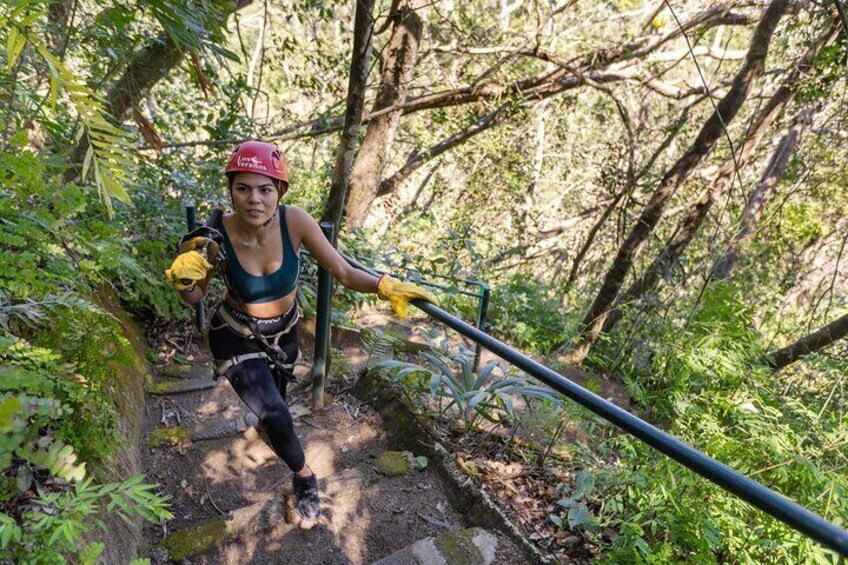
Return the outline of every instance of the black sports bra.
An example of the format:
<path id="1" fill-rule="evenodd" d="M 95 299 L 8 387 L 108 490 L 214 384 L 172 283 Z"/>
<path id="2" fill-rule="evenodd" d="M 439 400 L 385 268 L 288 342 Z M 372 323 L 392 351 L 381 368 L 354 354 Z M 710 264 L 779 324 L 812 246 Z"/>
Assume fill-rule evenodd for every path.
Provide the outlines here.
<path id="1" fill-rule="evenodd" d="M 275 272 L 268 275 L 257 276 L 246 272 L 240 264 L 225 228 L 221 221 L 223 240 L 228 266 L 224 273 L 225 281 L 228 288 L 235 290 L 242 302 L 247 303 L 264 303 L 273 301 L 288 295 L 297 287 L 300 271 L 300 265 L 299 254 L 295 252 L 289 236 L 285 216 L 285 206 L 281 205 L 278 210 L 280 219 L 280 228 L 283 246 L 283 259 L 280 268 Z"/>

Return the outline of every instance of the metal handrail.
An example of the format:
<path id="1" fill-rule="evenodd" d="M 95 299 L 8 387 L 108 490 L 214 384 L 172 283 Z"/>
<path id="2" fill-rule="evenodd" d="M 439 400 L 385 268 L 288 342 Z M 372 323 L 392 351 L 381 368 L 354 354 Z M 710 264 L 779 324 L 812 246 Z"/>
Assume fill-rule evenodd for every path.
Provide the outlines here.
<path id="1" fill-rule="evenodd" d="M 468 323 L 423 300 L 415 299 L 411 304 L 442 323 L 501 357 L 505 360 L 657 450 L 722 488 L 843 556 L 848 558 L 848 532 L 752 479 L 712 458 L 579 385 L 503 343 Z M 342 254 L 349 264 L 372 274 L 377 272 Z"/>

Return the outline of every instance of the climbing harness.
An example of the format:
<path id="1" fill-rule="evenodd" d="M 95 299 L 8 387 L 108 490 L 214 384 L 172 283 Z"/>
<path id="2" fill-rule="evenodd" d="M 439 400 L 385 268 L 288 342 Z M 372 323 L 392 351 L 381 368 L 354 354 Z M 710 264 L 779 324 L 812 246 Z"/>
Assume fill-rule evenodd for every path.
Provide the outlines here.
<path id="1" fill-rule="evenodd" d="M 297 310 L 283 329 L 273 334 L 264 335 L 259 328 L 256 318 L 246 313 L 247 309 L 230 277 L 224 276 L 228 292 L 239 306 L 241 312 L 232 309 L 230 305 L 222 300 L 212 308 L 212 320 L 216 312 L 223 324 L 210 327 L 210 331 L 219 330 L 227 327 L 237 335 L 254 341 L 262 351 L 236 355 L 224 360 L 215 360 L 213 364 L 215 379 L 225 376 L 233 367 L 250 359 L 262 358 L 266 360 L 277 378 L 279 384 L 294 381 L 293 367 L 302 360 L 299 348 L 295 359 L 290 360 L 280 345 L 280 339 L 289 334 L 296 325 L 302 314 L 296 302 L 291 306 Z M 184 236 L 180 242 L 180 252 L 195 250 L 204 254 L 211 264 L 216 267 L 229 268 L 223 242 L 223 210 L 215 209 L 206 224 L 195 229 Z"/>
<path id="2" fill-rule="evenodd" d="M 214 360 L 215 377 L 225 376 L 231 368 L 249 359 L 264 358 L 279 376 L 290 382 L 294 381 L 293 367 L 300 362 L 302 355 L 299 348 L 296 359 L 290 360 L 280 345 L 280 340 L 285 336 L 289 335 L 301 317 L 301 312 L 297 303 L 291 306 L 296 309 L 294 314 L 282 329 L 273 334 L 263 334 L 259 328 L 255 318 L 246 314 L 232 310 L 228 303 L 221 301 L 214 307 L 212 319 L 216 313 L 222 323 L 218 325 L 210 325 L 210 331 L 228 328 L 241 337 L 255 341 L 263 351 L 242 354 L 231 357 L 225 360 Z M 285 317 L 288 313 L 279 317 Z"/>

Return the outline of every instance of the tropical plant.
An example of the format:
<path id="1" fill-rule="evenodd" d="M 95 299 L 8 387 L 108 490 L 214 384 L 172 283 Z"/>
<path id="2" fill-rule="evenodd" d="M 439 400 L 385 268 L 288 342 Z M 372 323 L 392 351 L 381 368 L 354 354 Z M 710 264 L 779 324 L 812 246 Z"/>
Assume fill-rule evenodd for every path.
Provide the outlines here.
<path id="1" fill-rule="evenodd" d="M 102 511 L 113 512 L 130 524 L 137 515 L 154 523 L 173 517 L 167 509 L 167 498 L 155 493 L 155 485 L 143 484 L 141 475 L 120 482 L 97 484 L 93 476 L 86 477 L 85 463 L 79 463 L 74 448 L 63 442 L 51 429 L 70 408 L 54 398 L 0 393 L 0 477 L 4 480 L 0 484 L 0 559 L 10 559 L 16 562 L 46 563 L 65 562 L 65 556 L 74 555 L 82 562 L 95 562 L 91 557 L 103 544 L 86 544 L 86 535 L 96 527 L 105 528 L 104 522 L 93 518 Z"/>
<path id="2" fill-rule="evenodd" d="M 515 418 L 515 399 L 520 398 L 526 402 L 535 399 L 559 404 L 560 400 L 556 393 L 545 387 L 533 384 L 528 378 L 506 369 L 500 361 L 493 359 L 474 372 L 474 352 L 460 345 L 457 350 L 436 349 L 420 354 L 426 363 L 422 365 L 398 360 L 388 360 L 375 365 L 374 370 L 386 370 L 392 373 L 394 381 L 403 381 L 414 386 L 418 392 L 427 391 L 439 400 L 441 414 L 451 411 L 457 412 L 469 429 L 476 427 L 480 418 L 496 425 Z"/>

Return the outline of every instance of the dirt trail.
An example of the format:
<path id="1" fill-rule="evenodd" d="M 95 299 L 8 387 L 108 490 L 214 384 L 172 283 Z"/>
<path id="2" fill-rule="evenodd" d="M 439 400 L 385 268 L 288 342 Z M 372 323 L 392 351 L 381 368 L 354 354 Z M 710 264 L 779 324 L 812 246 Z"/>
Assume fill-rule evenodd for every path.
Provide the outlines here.
<path id="1" fill-rule="evenodd" d="M 419 540 L 458 527 L 474 527 L 449 501 L 435 471 L 429 468 L 405 476 L 387 477 L 375 473 L 376 456 L 390 448 L 389 437 L 377 412 L 350 394 L 357 372 L 367 359 L 360 348 L 349 344 L 344 350 L 344 373 L 327 379 L 331 404 L 314 414 L 307 407 L 309 393 L 308 362 L 297 369 L 298 383 L 290 388 L 288 402 L 295 418 L 295 425 L 305 448 L 307 461 L 318 475 L 322 499 L 322 517 L 310 531 L 287 524 L 277 512 L 284 496 L 291 493 L 291 474 L 251 425 L 255 420 L 224 379 L 210 387 L 181 394 L 147 394 L 146 431 L 151 438 L 142 453 L 148 478 L 161 484 L 162 491 L 171 495 L 174 518 L 165 528 L 147 528 L 145 537 L 152 563 L 170 563 L 172 555 L 186 549 L 182 562 L 204 564 L 232 563 L 367 564 L 379 560 Z M 180 372 L 166 366 L 155 372 L 150 392 L 189 381 L 199 383 L 197 388 L 209 385 L 208 355 L 194 343 L 187 352 L 193 365 Z M 263 513 L 249 519 L 246 532 L 235 536 L 222 529 L 226 515 L 252 505 Z M 493 532 L 499 538 L 494 563 L 507 565 L 528 562 L 518 548 L 503 535 Z M 225 437 L 194 441 L 186 438 L 193 434 Z M 311 343 L 301 343 L 305 355 L 312 351 Z M 171 544 L 169 554 L 158 546 Z"/>

